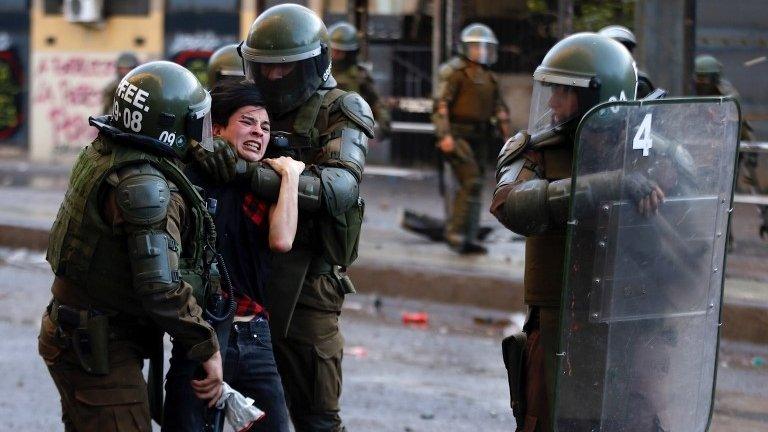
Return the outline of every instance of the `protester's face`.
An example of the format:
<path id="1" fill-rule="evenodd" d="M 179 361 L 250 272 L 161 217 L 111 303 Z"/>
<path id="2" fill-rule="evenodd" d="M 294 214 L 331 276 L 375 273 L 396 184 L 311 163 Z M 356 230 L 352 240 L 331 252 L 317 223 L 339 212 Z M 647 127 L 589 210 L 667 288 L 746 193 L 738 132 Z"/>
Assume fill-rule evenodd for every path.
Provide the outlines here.
<path id="1" fill-rule="evenodd" d="M 296 66 L 296 62 L 292 62 L 288 63 L 260 64 L 260 72 L 267 80 L 271 81 L 275 81 L 281 79 L 289 74 L 294 70 Z"/>
<path id="2" fill-rule="evenodd" d="M 221 137 L 230 143 L 236 151 L 239 157 L 250 162 L 260 161 L 263 157 L 270 139 L 270 124 L 267 112 L 264 107 L 250 106 L 251 105 L 242 107 L 233 113 L 229 118 L 226 126 L 214 125 L 214 134 Z"/>
<path id="3" fill-rule="evenodd" d="M 553 116 L 553 123 L 558 124 L 563 122 L 569 119 L 577 113 L 578 109 L 578 97 L 574 88 L 568 86 L 558 85 L 553 85 L 552 92 L 548 104 L 552 110 Z"/>

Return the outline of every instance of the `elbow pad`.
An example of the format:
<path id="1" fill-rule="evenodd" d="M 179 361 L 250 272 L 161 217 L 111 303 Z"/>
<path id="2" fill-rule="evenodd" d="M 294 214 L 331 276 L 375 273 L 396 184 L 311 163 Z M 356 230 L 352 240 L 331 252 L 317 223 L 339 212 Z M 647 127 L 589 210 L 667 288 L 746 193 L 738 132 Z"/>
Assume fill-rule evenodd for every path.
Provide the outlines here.
<path id="1" fill-rule="evenodd" d="M 517 184 L 509 193 L 503 206 L 503 223 L 511 230 L 523 236 L 528 236 L 540 234 L 546 231 L 550 227 L 549 208 L 547 198 L 548 180 L 535 179 Z"/>
<path id="2" fill-rule="evenodd" d="M 168 206 L 170 202 L 170 188 L 164 176 L 156 169 L 148 164 L 122 168 L 117 173 L 119 179 L 116 188 L 116 201 L 123 217 L 128 223 L 143 226 L 148 226 L 162 221 L 166 216 Z"/>
<path id="3" fill-rule="evenodd" d="M 133 274 L 134 287 L 140 295 L 144 295 L 159 291 L 163 291 L 180 282 L 180 277 L 178 269 L 178 244 L 166 233 L 158 231 L 147 230 L 145 231 L 138 231 L 129 236 L 128 245 L 129 257 Z"/>
<path id="4" fill-rule="evenodd" d="M 319 165 L 328 166 L 343 166 L 353 173 L 358 182 L 362 180 L 362 176 L 368 149 L 367 143 L 368 138 L 364 132 L 351 127 L 345 127 L 333 132 L 329 141 L 323 149 L 323 151 L 326 157 L 316 163 Z"/>
<path id="5" fill-rule="evenodd" d="M 322 188 L 326 210 L 332 215 L 337 215 L 347 211 L 354 205 L 357 205 L 359 194 L 359 186 L 357 180 L 347 169 L 329 167 L 322 169 L 321 174 Z"/>

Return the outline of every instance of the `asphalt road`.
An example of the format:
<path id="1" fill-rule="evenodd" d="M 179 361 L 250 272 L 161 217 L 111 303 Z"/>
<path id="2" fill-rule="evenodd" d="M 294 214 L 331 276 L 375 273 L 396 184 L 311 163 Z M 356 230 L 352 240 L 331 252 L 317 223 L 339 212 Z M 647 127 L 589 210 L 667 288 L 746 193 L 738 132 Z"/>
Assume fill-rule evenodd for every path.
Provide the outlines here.
<path id="1" fill-rule="evenodd" d="M 385 298 L 380 300 L 382 308 L 375 308 L 375 297 L 350 297 L 343 315 L 343 329 L 347 342 L 344 363 L 345 377 L 341 412 L 350 431 L 514 431 L 514 421 L 509 410 L 505 373 L 501 364 L 499 342 L 503 334 L 519 326 L 521 317 L 496 311 Z M 36 336 L 41 312 L 49 299 L 50 274 L 42 254 L 18 250 L 0 249 L 0 394 L 7 395 L 0 400 L 0 431 L 60 430 L 58 397 L 46 370 L 36 351 Z M 745 344 L 723 343 L 721 353 L 714 431 L 768 431 L 768 347 Z M 402 311 L 423 311 L 429 314 L 429 324 L 417 327 L 403 325 L 401 318 Z"/>

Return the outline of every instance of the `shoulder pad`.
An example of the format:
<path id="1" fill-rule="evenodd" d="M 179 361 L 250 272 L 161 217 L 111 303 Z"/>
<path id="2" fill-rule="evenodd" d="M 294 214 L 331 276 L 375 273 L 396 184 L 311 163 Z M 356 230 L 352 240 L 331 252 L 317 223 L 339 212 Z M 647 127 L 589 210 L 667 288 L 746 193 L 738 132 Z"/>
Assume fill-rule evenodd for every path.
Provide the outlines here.
<path id="1" fill-rule="evenodd" d="M 361 127 L 362 131 L 370 138 L 374 138 L 374 129 L 375 121 L 372 111 L 370 107 L 361 96 L 353 92 L 349 92 L 341 98 L 341 106 L 342 112 L 356 124 Z"/>
<path id="2" fill-rule="evenodd" d="M 463 59 L 458 57 L 454 57 L 447 62 L 440 65 L 438 71 L 438 75 L 439 79 L 443 80 L 448 79 L 448 77 L 456 71 L 463 69 L 466 65 Z"/>
<path id="3" fill-rule="evenodd" d="M 530 135 L 525 131 L 520 131 L 506 141 L 499 154 L 497 160 L 497 171 L 509 164 L 526 149 L 530 141 Z"/>
<path id="4" fill-rule="evenodd" d="M 116 196 L 117 204 L 121 211 L 124 219 L 129 223 L 137 225 L 151 225 L 161 221 L 166 217 L 168 206 L 170 202 L 170 186 L 162 173 L 148 163 L 144 163 L 119 169 L 117 175 L 119 180 L 116 187 Z"/>

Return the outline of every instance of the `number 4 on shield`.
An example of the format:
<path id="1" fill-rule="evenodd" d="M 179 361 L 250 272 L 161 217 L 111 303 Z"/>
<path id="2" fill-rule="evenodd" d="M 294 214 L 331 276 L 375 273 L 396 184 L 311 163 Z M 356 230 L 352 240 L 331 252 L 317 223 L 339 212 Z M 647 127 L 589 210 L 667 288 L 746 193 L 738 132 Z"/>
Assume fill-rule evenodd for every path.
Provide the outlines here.
<path id="1" fill-rule="evenodd" d="M 633 149 L 643 149 L 643 156 L 646 157 L 649 155 L 649 151 L 652 147 L 652 135 L 651 131 L 652 117 L 652 113 L 646 114 L 639 127 L 633 139 Z"/>

